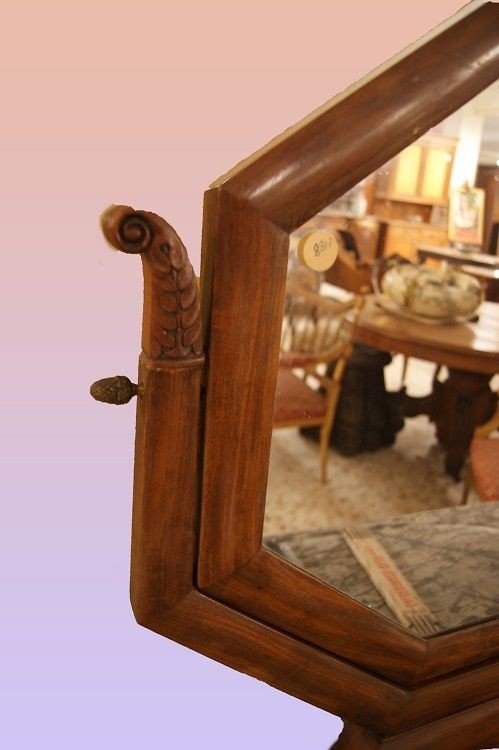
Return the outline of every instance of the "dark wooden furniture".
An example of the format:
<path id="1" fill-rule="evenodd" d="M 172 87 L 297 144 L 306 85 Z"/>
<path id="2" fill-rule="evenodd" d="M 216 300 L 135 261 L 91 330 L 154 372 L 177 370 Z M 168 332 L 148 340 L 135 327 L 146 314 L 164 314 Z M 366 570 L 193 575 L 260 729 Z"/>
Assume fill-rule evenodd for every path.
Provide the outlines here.
<path id="1" fill-rule="evenodd" d="M 457 478 L 465 458 L 475 427 L 488 419 L 495 410 L 496 397 L 489 387 L 490 378 L 499 371 L 499 304 L 484 301 L 478 311 L 478 320 L 454 325 L 429 325 L 401 317 L 386 311 L 377 304 L 375 296 L 370 294 L 355 326 L 354 340 L 387 352 L 399 352 L 405 355 L 428 360 L 449 367 L 449 376 L 445 382 L 434 381 L 432 393 L 423 398 L 404 396 L 402 409 L 408 417 L 425 412 L 435 422 L 439 439 L 446 451 L 445 467 L 448 472 Z"/>
<path id="2" fill-rule="evenodd" d="M 202 375 L 196 288 L 182 243 L 170 226 L 154 215 L 117 206 L 104 216 L 104 231 L 110 242 L 123 251 L 143 255 L 145 281 L 143 348 L 139 366 L 133 520 L 131 600 L 138 623 L 346 719 L 349 723 L 337 747 L 394 750 L 476 750 L 499 741 L 499 622 L 494 621 L 427 640 L 415 635 L 262 548 L 262 530 L 287 263 L 289 233 L 493 81 L 499 71 L 499 6 L 489 3 L 470 14 L 353 92 L 339 97 L 216 182 L 205 195 L 201 303 L 207 361 Z M 110 387 L 111 398 L 122 389 Z"/>
<path id="3" fill-rule="evenodd" d="M 431 244 L 435 246 L 448 246 L 448 233 L 447 226 L 441 226 L 424 222 L 409 221 L 401 219 L 380 219 L 380 242 L 378 246 L 378 256 L 400 255 L 413 263 L 417 261 L 417 248 L 423 244 Z"/>
<path id="4" fill-rule="evenodd" d="M 452 264 L 482 267 L 492 270 L 499 270 L 499 256 L 476 252 L 464 252 L 448 246 L 442 247 L 421 244 L 417 249 L 418 260 L 422 262 L 428 258 L 440 261 L 445 261 Z"/>
<path id="5" fill-rule="evenodd" d="M 372 270 L 372 263 L 361 260 L 356 260 L 353 254 L 347 251 L 343 245 L 340 237 L 338 241 L 338 256 L 336 261 L 332 267 L 325 272 L 324 277 L 325 281 L 355 294 L 364 293 L 372 290 L 372 284 L 371 280 Z"/>
<path id="6" fill-rule="evenodd" d="M 376 172 L 373 210 L 380 223 L 378 250 L 378 256 L 400 255 L 412 261 L 416 260 L 416 252 L 419 244 L 447 245 L 447 225 L 432 224 L 432 209 L 437 206 L 447 209 L 448 203 L 448 193 L 456 143 L 456 139 L 434 134 L 427 134 L 408 147 Z"/>
<path id="7" fill-rule="evenodd" d="M 399 431 L 404 427 L 403 405 L 405 398 L 405 391 L 386 391 L 384 369 L 393 360 L 390 353 L 354 342 L 353 350 L 346 364 L 342 380 L 342 386 L 329 443 L 343 456 L 353 456 L 363 452 L 372 452 L 393 444 Z M 316 428 L 302 427 L 299 432 L 304 436 L 315 441 L 319 441 L 319 434 Z"/>

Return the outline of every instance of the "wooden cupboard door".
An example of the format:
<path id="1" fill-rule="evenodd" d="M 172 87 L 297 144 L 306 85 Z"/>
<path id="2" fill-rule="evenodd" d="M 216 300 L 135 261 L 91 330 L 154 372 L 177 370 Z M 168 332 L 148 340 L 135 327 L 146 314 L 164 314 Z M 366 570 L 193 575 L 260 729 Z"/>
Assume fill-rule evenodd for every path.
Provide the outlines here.
<path id="1" fill-rule="evenodd" d="M 448 200 L 448 194 L 451 170 L 453 159 L 452 154 L 446 149 L 431 147 L 426 149 L 423 171 L 421 176 L 420 197 L 427 199 L 428 203 L 437 204 L 447 204 Z"/>
<path id="2" fill-rule="evenodd" d="M 390 194 L 409 199 L 418 195 L 420 176 L 423 160 L 423 149 L 420 144 L 414 143 L 402 151 L 397 160 L 390 187 Z"/>
<path id="3" fill-rule="evenodd" d="M 417 253 L 418 247 L 425 245 L 429 245 L 441 247 L 448 245 L 447 234 L 447 229 L 443 227 L 398 226 L 388 225 L 384 249 L 384 256 L 397 254 L 413 262 L 418 262 Z"/>
<path id="4" fill-rule="evenodd" d="M 422 227 L 419 236 L 417 239 L 418 245 L 427 245 L 440 247 L 444 247 L 448 245 L 448 238 L 447 227 Z"/>
<path id="5" fill-rule="evenodd" d="M 394 159 L 378 172 L 376 192 L 376 197 L 408 203 L 431 205 L 447 205 L 450 180 L 456 145 L 456 139 L 433 135 L 428 135 L 407 147 Z"/>
<path id="6" fill-rule="evenodd" d="M 384 253 L 386 255 L 393 255 L 397 254 L 412 261 L 415 257 L 416 251 L 415 252 L 416 239 L 415 234 L 413 229 L 409 228 L 393 226 L 388 225 Z"/>

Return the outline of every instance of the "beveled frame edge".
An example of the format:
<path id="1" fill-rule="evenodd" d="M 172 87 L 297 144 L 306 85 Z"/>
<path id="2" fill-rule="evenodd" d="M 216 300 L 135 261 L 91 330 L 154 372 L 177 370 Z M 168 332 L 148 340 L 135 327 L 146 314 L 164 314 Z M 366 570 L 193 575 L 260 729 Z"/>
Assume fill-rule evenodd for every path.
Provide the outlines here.
<path id="1" fill-rule="evenodd" d="M 199 593 L 194 587 L 197 530 L 199 445 L 203 427 L 201 417 L 203 355 L 182 351 L 180 358 L 154 358 L 155 349 L 151 355 L 143 351 L 139 361 L 132 534 L 131 603 L 138 623 L 302 699 L 370 728 L 384 737 L 390 737 L 408 728 L 421 727 L 430 720 L 435 722 L 432 726 L 444 729 L 448 722 L 445 717 L 452 711 L 457 721 L 470 719 L 468 707 L 476 704 L 476 669 L 459 677 L 459 686 L 440 680 L 414 692 L 405 689 L 321 650 L 242 614 Z M 126 252 L 148 252 L 145 234 L 137 233 L 136 226 L 131 233 L 115 232 L 119 248 L 126 241 Z M 480 669 L 480 697 L 499 681 L 498 664 L 492 664 Z M 150 343 L 151 323 L 160 323 L 157 313 L 152 318 L 144 316 L 145 341 Z M 484 714 L 480 707 L 472 711 L 471 720 L 476 724 Z M 144 212 L 135 212 L 127 207 L 114 207 L 115 219 L 123 208 L 144 218 Z M 152 280 L 149 267 L 144 277 L 150 295 Z M 166 239 L 170 254 L 172 238 L 169 226 Z M 156 223 L 165 224 L 160 218 L 147 213 Z M 145 265 L 156 260 L 143 258 Z M 179 238 L 174 235 L 173 243 L 178 246 Z M 159 268 L 165 271 L 162 256 Z M 188 275 L 183 274 L 182 287 Z M 178 266 L 178 254 L 173 262 Z"/>
<path id="2" fill-rule="evenodd" d="M 277 372 L 277 344 L 284 290 L 288 234 L 337 197 L 496 79 L 499 71 L 499 5 L 487 3 L 350 95 L 292 133 L 205 194 L 202 279 L 208 349 L 207 407 L 197 586 L 203 591 L 244 611 L 402 684 L 411 684 L 499 654 L 499 622 L 489 623 L 428 640 L 422 640 L 261 548 L 272 408 Z M 350 638 L 352 621 L 366 636 L 362 649 Z M 265 276 L 253 273 L 254 267 L 267 269 Z M 268 362 L 264 373 L 254 362 Z M 324 610 L 331 616 L 324 631 Z M 407 94 L 407 79 L 413 86 Z"/>
<path id="3" fill-rule="evenodd" d="M 457 714 L 494 697 L 499 680 L 499 661 L 413 689 L 407 689 L 244 614 L 197 591 L 193 581 L 196 555 L 197 501 L 196 473 L 192 469 L 197 463 L 199 438 L 203 426 L 199 417 L 200 364 L 195 361 L 172 367 L 170 362 L 153 362 L 143 353 L 139 365 L 139 380 L 143 385 L 137 408 L 136 457 L 132 542 L 131 603 L 138 623 L 240 671 L 262 680 L 279 689 L 375 731 L 384 738 L 432 722 L 445 722 L 449 713 Z"/>
<path id="4" fill-rule="evenodd" d="M 173 606 L 155 611 L 136 613 L 137 622 L 144 627 L 247 675 L 263 681 L 273 687 L 347 720 L 369 728 L 383 738 L 450 721 L 469 711 L 491 703 L 498 704 L 497 685 L 499 678 L 499 662 L 495 662 L 413 688 L 398 685 L 272 627 L 194 589 L 193 589 Z M 493 727 L 499 739 L 499 715 L 495 713 Z"/>
<path id="5" fill-rule="evenodd" d="M 153 361 L 143 353 L 139 363 L 139 381 L 143 386 L 137 405 L 136 457 L 132 537 L 131 601 L 137 623 L 316 706 L 377 732 L 380 737 L 390 737 L 430 722 L 446 724 L 449 713 L 459 716 L 470 708 L 494 697 L 499 680 L 499 661 L 412 689 L 402 687 L 243 613 L 196 590 L 193 582 L 196 558 L 197 501 L 196 472 L 192 470 L 197 462 L 202 423 L 200 413 L 201 364 L 195 360 L 178 365 L 167 361 Z"/>

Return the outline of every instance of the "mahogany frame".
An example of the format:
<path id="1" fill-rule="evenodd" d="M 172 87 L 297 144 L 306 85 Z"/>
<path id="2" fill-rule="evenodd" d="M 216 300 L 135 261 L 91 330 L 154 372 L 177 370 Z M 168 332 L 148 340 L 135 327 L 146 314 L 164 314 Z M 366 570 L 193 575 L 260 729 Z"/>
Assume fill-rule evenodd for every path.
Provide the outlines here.
<path id="1" fill-rule="evenodd" d="M 196 350 L 176 358 L 163 357 L 157 341 L 168 333 L 159 321 L 165 274 L 154 266 L 165 247 L 183 257 L 185 250 L 170 226 L 153 215 L 119 206 L 104 216 L 105 236 L 120 249 L 143 254 L 146 288 L 142 353 L 139 366 L 132 542 L 131 603 L 138 623 L 354 723 L 339 747 L 397 750 L 469 750 L 499 741 L 499 622 L 491 622 L 425 641 L 262 548 L 263 520 L 289 233 L 493 81 L 499 73 L 499 5 L 487 3 L 349 95 L 331 103 L 212 186 L 204 198 L 202 301 L 207 363 Z M 125 219 L 133 229 L 125 236 L 120 223 Z M 144 227 L 148 243 L 135 241 Z"/>
<path id="2" fill-rule="evenodd" d="M 279 340 L 287 262 L 288 235 L 325 206 L 494 81 L 499 74 L 499 6 L 488 3 L 363 86 L 288 133 L 256 157 L 213 185 L 206 196 L 203 253 L 210 258 L 203 268 L 203 294 L 212 285 L 209 342 L 205 444 L 200 543 L 197 581 L 201 590 L 332 653 L 355 662 L 401 684 L 410 685 L 499 654 L 499 621 L 491 622 L 423 640 L 261 547 Z M 356 639 L 351 639 L 351 623 L 355 621 Z"/>

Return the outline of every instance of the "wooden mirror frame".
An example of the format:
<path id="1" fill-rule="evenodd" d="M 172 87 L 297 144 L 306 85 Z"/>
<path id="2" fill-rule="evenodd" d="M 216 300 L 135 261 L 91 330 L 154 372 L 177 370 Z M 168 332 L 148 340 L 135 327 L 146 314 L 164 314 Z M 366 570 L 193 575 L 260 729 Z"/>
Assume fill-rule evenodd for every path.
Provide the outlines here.
<path id="1" fill-rule="evenodd" d="M 118 206 L 103 217 L 105 236 L 120 249 L 143 254 L 145 279 L 143 346 L 139 369 L 132 547 L 132 604 L 138 623 L 354 723 L 343 747 L 381 748 L 449 748 L 466 750 L 499 740 L 499 620 L 424 640 L 261 547 L 279 343 L 290 233 L 494 81 L 499 73 L 499 5 L 487 3 L 350 93 L 339 96 L 215 183 L 205 194 L 201 293 L 207 364 L 194 345 L 176 348 L 173 356 L 163 357 L 157 341 L 169 336 L 160 299 L 171 281 L 189 275 L 181 242 L 170 226 L 154 215 Z M 173 257 L 166 270 L 160 257 L 165 248 Z M 180 334 L 192 343 L 192 334 Z"/>
<path id="2" fill-rule="evenodd" d="M 499 8 L 489 3 L 342 100 L 338 101 L 276 142 L 263 153 L 215 184 L 206 196 L 203 252 L 211 261 L 212 284 L 204 466 L 198 584 L 202 590 L 307 641 L 405 685 L 427 679 L 499 653 L 499 622 L 491 622 L 423 640 L 261 547 L 267 477 L 289 234 L 415 139 L 494 81 L 499 73 Z M 351 640 L 351 622 L 355 622 L 357 639 Z M 204 263 L 204 291 L 209 284 Z M 484 652 L 484 637 L 489 648 Z"/>

